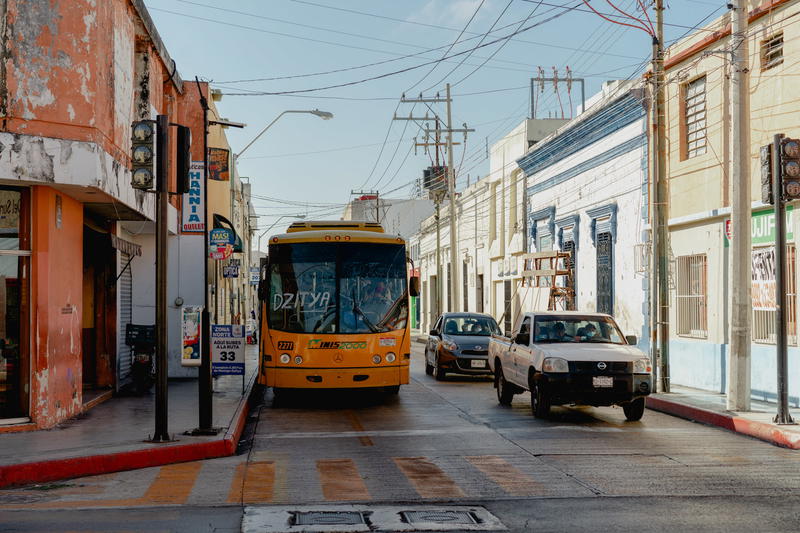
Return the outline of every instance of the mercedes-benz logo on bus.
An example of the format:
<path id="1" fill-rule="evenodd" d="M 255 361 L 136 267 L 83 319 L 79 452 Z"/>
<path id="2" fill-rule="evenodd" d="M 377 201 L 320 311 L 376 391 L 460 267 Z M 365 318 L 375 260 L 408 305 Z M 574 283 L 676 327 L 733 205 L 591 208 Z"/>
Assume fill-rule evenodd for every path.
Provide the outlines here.
<path id="1" fill-rule="evenodd" d="M 604 370 L 607 368 L 607 364 L 604 362 L 601 362 L 597 363 L 597 368 L 600 370 Z"/>
<path id="2" fill-rule="evenodd" d="M 334 362 L 339 363 L 340 363 L 343 361 L 343 357 L 341 353 L 336 353 L 333 358 Z"/>

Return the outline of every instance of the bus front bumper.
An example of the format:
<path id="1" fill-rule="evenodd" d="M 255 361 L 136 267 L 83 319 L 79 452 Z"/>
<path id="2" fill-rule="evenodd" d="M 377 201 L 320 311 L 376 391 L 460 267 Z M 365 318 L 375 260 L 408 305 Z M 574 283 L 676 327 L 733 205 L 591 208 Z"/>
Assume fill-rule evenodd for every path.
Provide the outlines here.
<path id="1" fill-rule="evenodd" d="M 331 389 L 383 387 L 405 384 L 409 383 L 409 367 L 405 365 L 334 369 L 327 369 L 292 367 L 269 367 L 265 368 L 266 385 L 279 388 L 298 388 Z"/>

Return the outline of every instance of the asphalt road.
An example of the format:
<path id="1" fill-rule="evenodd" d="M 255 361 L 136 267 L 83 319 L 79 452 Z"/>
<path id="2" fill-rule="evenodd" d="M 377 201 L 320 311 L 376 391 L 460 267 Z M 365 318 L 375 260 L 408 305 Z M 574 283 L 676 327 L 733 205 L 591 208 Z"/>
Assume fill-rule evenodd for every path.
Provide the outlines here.
<path id="1" fill-rule="evenodd" d="M 443 383 L 424 375 L 420 344 L 415 344 L 411 383 L 396 396 L 330 393 L 290 395 L 274 406 L 268 390 L 263 407 L 255 411 L 240 456 L 80 479 L 47 486 L 0 492 L 0 531 L 240 531 L 243 513 L 246 531 L 301 531 L 286 517 L 299 517 L 310 511 L 322 511 L 323 520 L 332 520 L 332 512 L 349 512 L 366 523 L 335 530 L 418 529 L 426 526 L 406 522 L 391 527 L 382 517 L 416 509 L 450 522 L 429 531 L 497 530 L 504 527 L 511 531 L 800 531 L 800 452 L 783 449 L 752 439 L 647 410 L 641 422 L 627 422 L 620 408 L 554 408 L 549 421 L 531 417 L 528 394 L 516 396 L 511 407 L 499 406 L 489 379 L 452 377 Z M 469 525 L 453 525 L 461 519 L 474 521 Z"/>

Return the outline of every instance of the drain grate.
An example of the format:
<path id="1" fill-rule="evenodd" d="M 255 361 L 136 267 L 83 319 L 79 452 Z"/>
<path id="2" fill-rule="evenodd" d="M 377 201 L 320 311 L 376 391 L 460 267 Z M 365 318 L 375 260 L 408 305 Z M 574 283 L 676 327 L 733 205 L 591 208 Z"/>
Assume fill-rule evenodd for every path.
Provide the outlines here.
<path id="1" fill-rule="evenodd" d="M 335 511 L 310 511 L 308 512 L 293 512 L 293 525 L 357 525 L 366 524 L 363 512 Z"/>
<path id="2" fill-rule="evenodd" d="M 419 511 L 402 511 L 400 513 L 404 521 L 415 524 L 423 523 L 444 524 L 473 525 L 480 523 L 471 512 L 464 511 L 442 510 L 421 510 Z"/>

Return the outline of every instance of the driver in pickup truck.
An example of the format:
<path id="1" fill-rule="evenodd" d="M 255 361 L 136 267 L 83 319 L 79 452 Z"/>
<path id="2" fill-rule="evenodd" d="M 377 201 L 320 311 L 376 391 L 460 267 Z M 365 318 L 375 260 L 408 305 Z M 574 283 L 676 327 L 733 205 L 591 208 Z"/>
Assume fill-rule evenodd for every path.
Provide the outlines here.
<path id="1" fill-rule="evenodd" d="M 565 326 L 562 322 L 556 322 L 553 328 L 553 335 L 552 340 L 562 342 L 571 342 L 574 340 L 573 337 L 567 334 Z"/>

